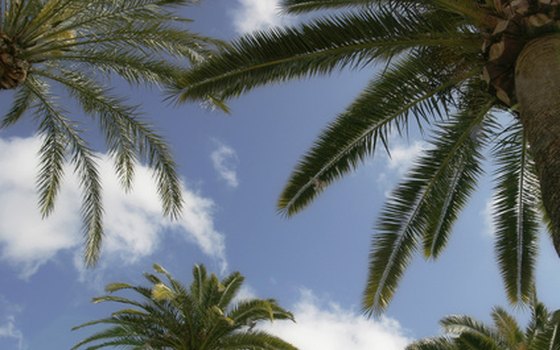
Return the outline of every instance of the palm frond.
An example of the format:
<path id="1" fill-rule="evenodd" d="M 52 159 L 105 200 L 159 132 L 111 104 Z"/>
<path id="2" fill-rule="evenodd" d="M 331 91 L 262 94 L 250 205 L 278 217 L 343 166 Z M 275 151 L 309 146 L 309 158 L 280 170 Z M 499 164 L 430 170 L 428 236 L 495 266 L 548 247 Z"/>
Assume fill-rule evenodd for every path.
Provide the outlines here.
<path id="1" fill-rule="evenodd" d="M 418 340 L 407 346 L 405 350 L 461 350 L 457 346 L 453 339 L 446 337 L 436 337 L 434 338 L 430 338 Z"/>
<path id="2" fill-rule="evenodd" d="M 535 172 L 534 166 L 522 128 L 516 121 L 514 127 L 510 128 L 499 142 L 494 152 L 494 156 L 499 167 L 496 173 L 496 188 L 494 198 L 493 216 L 495 220 L 496 232 L 496 241 L 495 250 L 509 300 L 513 302 L 530 302 L 533 290 L 535 262 L 537 250 L 537 241 L 539 225 L 538 205 L 540 196 L 538 182 Z"/>
<path id="3" fill-rule="evenodd" d="M 135 350 L 139 346 L 156 349 L 233 349 L 296 350 L 293 346 L 279 338 L 259 330 L 253 330 L 254 323 L 263 320 L 293 319 L 292 315 L 280 307 L 274 301 L 256 299 L 250 302 L 243 302 L 232 307 L 228 305 L 243 280 L 243 276 L 238 273 L 233 273 L 220 280 L 213 274 L 208 274 L 204 266 L 196 265 L 193 269 L 193 280 L 189 288 L 185 287 L 160 265 L 154 264 L 154 270 L 168 279 L 169 285 L 163 284 L 159 278 L 152 274 L 145 274 L 152 287 L 133 286 L 126 283 L 115 283 L 107 286 L 108 291 L 132 290 L 140 294 L 140 301 L 114 295 L 107 295 L 95 298 L 93 302 L 112 302 L 123 304 L 125 308 L 112 313 L 111 317 L 85 323 L 73 328 L 76 330 L 91 326 L 106 325 L 107 329 L 97 332 L 78 343 L 71 349 L 78 349 L 88 345 L 87 349 L 98 349 L 119 346 L 132 346 Z M 172 296 L 158 297 L 156 288 L 166 289 Z M 230 308 L 237 311 L 237 317 L 232 316 L 226 311 Z"/>
<path id="4" fill-rule="evenodd" d="M 109 95 L 109 92 L 86 75 L 76 72 L 61 70 L 59 75 L 50 72 L 37 70 L 35 74 L 43 76 L 59 83 L 66 87 L 69 91 L 80 103 L 84 111 L 99 119 L 100 127 L 105 134 L 110 153 L 115 156 L 117 172 L 125 189 L 129 189 L 132 182 L 137 155 L 155 170 L 155 176 L 160 196 L 165 213 L 175 217 L 180 215 L 182 210 L 181 187 L 173 158 L 162 138 L 146 123 L 135 118 L 138 113 L 134 107 L 124 106 L 122 100 Z"/>
<path id="5" fill-rule="evenodd" d="M 491 121 L 485 118 L 493 102 L 486 97 L 482 104 L 473 103 L 482 101 L 476 99 L 449 123 L 445 124 L 434 143 L 435 147 L 420 159 L 405 181 L 396 188 L 382 210 L 377 228 L 378 233 L 374 236 L 370 258 L 368 280 L 363 299 L 363 307 L 367 313 L 379 313 L 386 308 L 413 254 L 418 248 L 421 238 L 425 240 L 425 253 L 429 256 L 437 256 L 446 243 L 448 234 L 459 210 L 463 206 L 481 171 L 478 164 L 481 158 L 480 150 L 484 145 L 488 136 Z"/>
<path id="6" fill-rule="evenodd" d="M 48 91 L 48 85 L 30 76 L 26 82 L 26 86 L 35 96 L 38 102 L 37 111 L 59 135 L 64 138 L 69 148 L 70 160 L 74 165 L 83 193 L 81 210 L 84 223 L 85 244 L 84 255 L 84 260 L 87 266 L 93 265 L 98 261 L 103 233 L 102 217 L 103 213 L 101 195 L 101 185 L 95 155 L 79 135 L 79 131 L 68 121 L 53 102 Z M 52 176 L 56 172 L 43 167 L 39 177 L 39 184 L 45 183 L 42 188 L 46 192 L 40 193 L 40 197 L 43 201 L 41 211 L 48 214 L 51 210 L 53 203 L 49 199 L 54 200 L 53 196 L 56 192 L 57 186 Z"/>
<path id="7" fill-rule="evenodd" d="M 220 342 L 220 346 L 219 349 L 228 350 L 246 349 L 263 350 L 297 350 L 297 348 L 279 338 L 263 331 L 254 331 L 247 333 L 233 334 L 223 338 Z"/>
<path id="8" fill-rule="evenodd" d="M 507 348 L 507 346 L 500 334 L 495 330 L 468 316 L 460 315 L 447 316 L 439 322 L 447 333 L 458 335 L 461 343 L 474 343 L 478 345 L 479 349 L 492 350 L 499 350 Z"/>
<path id="9" fill-rule="evenodd" d="M 379 144 L 387 146 L 389 132 L 396 130 L 402 133 L 409 118 L 414 117 L 419 125 L 432 117 L 431 111 L 442 113 L 453 103 L 452 90 L 465 79 L 476 74 L 475 71 L 466 71 L 459 61 L 455 66 L 445 59 L 440 59 L 440 63 L 449 67 L 449 71 L 442 73 L 433 69 L 434 60 L 441 51 L 426 50 L 410 54 L 407 58 L 373 80 L 351 106 L 322 132 L 315 144 L 299 163 L 291 176 L 278 201 L 278 208 L 285 215 L 293 215 L 305 207 L 330 184 L 358 166 L 364 159 L 373 154 Z M 452 55 L 447 58 L 452 62 Z"/>
<path id="10" fill-rule="evenodd" d="M 29 110 L 35 100 L 34 96 L 30 90 L 24 85 L 16 94 L 13 101 L 10 109 L 3 118 L 0 124 L 0 128 L 8 127 L 16 123 L 23 116 L 25 112 Z"/>
<path id="11" fill-rule="evenodd" d="M 17 80 L 3 86 L 17 89 L 11 108 L 0 123 L 0 128 L 10 126 L 22 118 L 28 110 L 34 111 L 39 120 L 39 133 L 43 135 L 38 181 L 40 212 L 46 216 L 52 211 L 63 173 L 62 167 L 65 157 L 72 163 L 81 179 L 82 197 L 82 212 L 86 234 L 86 264 L 93 265 L 98 257 L 102 231 L 102 215 L 100 181 L 95 162 L 95 153 L 82 138 L 81 130 L 69 119 L 48 84 L 52 83 L 55 89 L 62 85 L 86 112 L 97 120 L 105 135 L 109 151 L 116 159 L 116 171 L 125 190 L 130 188 L 136 160 L 144 162 L 153 169 L 164 214 L 173 218 L 180 216 L 182 211 L 181 185 L 169 147 L 163 138 L 147 123 L 139 119 L 139 108 L 125 105 L 123 100 L 113 96 L 104 82 L 119 76 L 134 85 L 142 84 L 159 86 L 174 84 L 179 74 L 187 65 L 200 62 L 224 46 L 224 42 L 191 32 L 186 26 L 191 20 L 178 15 L 173 7 L 196 4 L 194 0 L 24 0 L 3 2 L 0 23 L 3 45 L 8 47 L 18 65 Z M 228 110 L 219 97 L 207 96 L 218 107 Z"/>
<path id="12" fill-rule="evenodd" d="M 412 5 L 422 5 L 427 2 L 424 0 L 282 0 L 281 7 L 286 13 L 299 14 L 322 10 L 326 10 L 352 8 L 369 8 L 375 6 L 382 6 L 396 10 L 401 9 L 405 9 Z"/>
<path id="13" fill-rule="evenodd" d="M 462 52 L 479 52 L 479 43 L 472 34 L 457 31 L 456 24 L 458 19 L 453 16 L 427 16 L 410 11 L 396 13 L 386 10 L 366 11 L 318 19 L 298 27 L 271 30 L 247 35 L 235 41 L 229 49 L 197 66 L 183 77 L 178 86 L 177 92 L 179 101 L 204 98 L 209 95 L 230 98 L 241 94 L 263 84 L 328 73 L 346 67 L 360 67 L 376 61 L 384 61 L 400 53 L 415 47 L 452 47 Z"/>
<path id="14" fill-rule="evenodd" d="M 505 342 L 511 348 L 515 348 L 526 341 L 525 336 L 519 325 L 515 319 L 507 311 L 500 307 L 495 307 L 492 312 L 491 315 L 494 322 L 494 326 L 498 333 L 503 337 Z"/>
<path id="15" fill-rule="evenodd" d="M 139 54 L 132 51 L 114 49 L 109 51 L 87 50 L 73 51 L 61 54 L 54 52 L 50 52 L 50 56 L 44 58 L 52 62 L 77 63 L 83 64 L 91 69 L 95 69 L 108 76 L 113 73 L 117 74 L 128 82 L 135 85 L 143 83 L 151 85 L 158 85 L 172 82 L 179 72 L 179 67 L 168 63 L 162 60 L 155 60 L 143 54 Z"/>

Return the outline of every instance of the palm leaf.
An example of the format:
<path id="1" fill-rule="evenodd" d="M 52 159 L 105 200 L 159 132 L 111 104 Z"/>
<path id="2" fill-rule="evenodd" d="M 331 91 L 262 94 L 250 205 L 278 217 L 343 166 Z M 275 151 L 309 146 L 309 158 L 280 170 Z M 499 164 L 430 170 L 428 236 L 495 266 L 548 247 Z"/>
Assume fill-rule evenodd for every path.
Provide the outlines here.
<path id="1" fill-rule="evenodd" d="M 496 350 L 506 349 L 506 344 L 499 333 L 495 330 L 486 326 L 482 323 L 468 316 L 455 315 L 446 317 L 439 322 L 447 333 L 458 335 L 459 337 L 459 342 L 466 345 L 471 345 L 476 344 L 477 348 L 475 349 Z"/>
<path id="2" fill-rule="evenodd" d="M 84 223 L 85 246 L 84 253 L 84 262 L 90 267 L 98 261 L 103 233 L 102 217 L 103 213 L 101 197 L 101 185 L 96 162 L 96 157 L 79 135 L 79 131 L 72 126 L 53 102 L 48 91 L 48 85 L 32 77 L 28 77 L 26 84 L 27 88 L 33 93 L 38 101 L 38 112 L 49 126 L 55 130 L 68 144 L 71 162 L 75 165 L 75 171 L 78 175 L 83 192 L 81 213 Z M 42 188 L 44 192 L 40 193 L 40 197 L 43 201 L 41 211 L 46 214 L 51 211 L 57 188 L 56 180 L 52 178 L 53 172 L 43 166 L 44 173 L 39 174 L 39 183 L 45 183 Z"/>
<path id="3" fill-rule="evenodd" d="M 489 131 L 489 121 L 484 119 L 489 111 L 493 101 L 486 98 L 485 103 L 468 105 L 462 113 L 445 126 L 435 144 L 435 148 L 422 158 L 404 181 L 395 190 L 382 211 L 377 227 L 378 233 L 374 236 L 370 258 L 368 281 L 363 300 L 363 306 L 367 313 L 378 313 L 386 308 L 413 254 L 424 236 L 426 243 L 426 254 L 436 256 L 445 244 L 452 223 L 455 219 L 457 211 L 462 207 L 480 173 L 478 163 L 480 159 L 480 149 L 484 144 Z"/>
<path id="4" fill-rule="evenodd" d="M 236 41 L 220 55 L 212 58 L 196 67 L 184 76 L 178 87 L 178 100 L 183 101 L 204 97 L 210 95 L 225 98 L 234 97 L 263 84 L 328 73 L 346 67 L 364 66 L 377 60 L 383 61 L 414 47 L 452 47 L 462 52 L 478 52 L 479 44 L 471 33 L 456 31 L 457 17 L 436 15 L 431 16 L 421 15 L 413 11 L 394 12 L 382 9 L 376 12 L 364 11 L 317 19 L 308 24 L 304 24 L 299 27 L 276 29 L 244 36 Z"/>
<path id="5" fill-rule="evenodd" d="M 444 74 L 435 73 L 432 67 L 435 59 L 441 51 L 426 50 L 410 54 L 407 58 L 372 81 L 350 107 L 335 120 L 321 135 L 312 148 L 299 163 L 291 176 L 278 201 L 278 206 L 282 213 L 289 215 L 295 214 L 309 204 L 325 187 L 355 168 L 374 152 L 380 142 L 387 147 L 387 134 L 394 129 L 402 131 L 409 117 L 415 117 L 419 124 L 432 117 L 431 111 L 443 112 L 452 99 L 451 92 L 456 85 L 474 72 L 465 73 L 460 63 L 456 67 L 450 66 L 450 73 Z M 442 59 L 441 64 L 446 64 L 450 61 Z M 447 58 L 451 61 L 454 57 L 450 54 Z"/>
<path id="6" fill-rule="evenodd" d="M 495 328 L 497 331 L 504 339 L 509 348 L 515 348 L 522 344 L 526 342 L 525 336 L 523 332 L 514 318 L 501 307 L 495 307 L 491 315 L 494 322 Z"/>
<path id="7" fill-rule="evenodd" d="M 494 155 L 499 166 L 496 175 L 496 190 L 494 198 L 494 213 L 496 232 L 496 253 L 501 272 L 505 285 L 508 297 L 511 302 L 529 302 L 533 292 L 535 260 L 537 250 L 538 218 L 539 188 L 533 162 L 528 151 L 528 145 L 520 125 L 517 123 L 505 134 L 495 150 Z"/>

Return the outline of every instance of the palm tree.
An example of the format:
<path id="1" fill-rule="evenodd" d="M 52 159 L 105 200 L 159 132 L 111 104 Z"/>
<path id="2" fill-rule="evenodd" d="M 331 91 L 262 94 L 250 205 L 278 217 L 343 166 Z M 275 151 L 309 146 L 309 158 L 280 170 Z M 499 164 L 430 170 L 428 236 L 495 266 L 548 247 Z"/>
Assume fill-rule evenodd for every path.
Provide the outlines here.
<path id="1" fill-rule="evenodd" d="M 152 286 L 135 286 L 125 283 L 108 284 L 105 290 L 109 293 L 128 290 L 139 294 L 141 300 L 136 300 L 111 294 L 93 299 L 93 303 L 104 302 L 114 302 L 126 305 L 125 309 L 114 312 L 110 317 L 86 323 L 73 328 L 74 330 L 94 325 L 105 324 L 108 328 L 92 335 L 71 348 L 78 349 L 88 345 L 87 349 L 97 349 L 117 346 L 128 349 L 179 350 L 247 350 L 296 350 L 295 347 L 275 336 L 254 328 L 260 320 L 294 320 L 292 314 L 282 308 L 272 299 L 253 299 L 241 300 L 235 303 L 235 298 L 244 280 L 243 276 L 237 272 L 230 274 L 220 281 L 215 274 L 208 275 L 203 265 L 195 265 L 193 269 L 193 281 L 189 288 L 184 286 L 159 265 L 154 264 L 154 270 L 165 277 L 166 282 L 153 274 L 143 274 Z"/>
<path id="2" fill-rule="evenodd" d="M 325 74 L 344 68 L 362 68 L 378 64 L 385 65 L 385 69 L 377 73 L 356 100 L 330 124 L 295 168 L 278 201 L 279 212 L 290 216 L 302 210 L 330 184 L 357 167 L 380 146 L 389 149 L 389 135 L 393 130 L 405 134 L 410 122 L 416 122 L 420 128 L 432 127 L 431 144 L 386 202 L 379 219 L 371 250 L 368 280 L 363 300 L 365 312 L 381 312 L 387 307 L 405 270 L 416 251 L 422 250 L 426 259 L 437 258 L 445 247 L 454 222 L 472 193 L 483 172 L 481 164 L 485 150 L 491 149 L 499 170 L 495 174 L 494 218 L 496 225 L 496 254 L 509 300 L 513 302 L 529 302 L 533 280 L 539 222 L 543 213 L 556 250 L 560 253 L 560 88 L 559 34 L 560 6 L 556 0 L 283 0 L 284 12 L 317 14 L 302 24 L 252 33 L 237 39 L 230 48 L 183 76 L 176 89 L 179 101 L 195 100 L 211 94 L 232 98 L 258 86 L 273 82 Z M 496 118 L 496 112 L 503 112 L 510 118 Z"/>
<path id="3" fill-rule="evenodd" d="M 488 326 L 468 316 L 458 315 L 445 317 L 440 322 L 447 336 L 424 339 L 409 345 L 405 350 L 460 350 L 477 349 L 500 350 L 560 350 L 560 335 L 558 329 L 560 322 L 560 311 L 549 312 L 546 307 L 535 299 L 531 304 L 531 318 L 524 332 L 513 316 L 500 307 L 495 307 L 491 314 L 494 326 Z"/>
<path id="4" fill-rule="evenodd" d="M 125 190 L 131 188 L 136 160 L 144 161 L 154 170 L 164 214 L 175 218 L 182 210 L 180 184 L 171 153 L 164 139 L 147 123 L 139 118 L 138 107 L 125 104 L 123 99 L 114 95 L 106 83 L 111 76 L 119 76 L 130 84 L 160 85 L 170 83 L 181 67 L 174 62 L 174 58 L 188 58 L 191 63 L 199 62 L 209 55 L 211 48 L 220 42 L 187 31 L 186 24 L 188 20 L 171 11 L 175 6 L 193 4 L 193 0 L 1 0 L 0 5 L 0 90 L 14 90 L 12 106 L 0 122 L 0 127 L 5 128 L 17 122 L 29 111 L 37 121 L 37 131 L 42 138 L 39 173 L 37 178 L 40 211 L 44 217 L 52 213 L 63 175 L 65 162 L 69 161 L 78 175 L 83 193 L 82 213 L 86 238 L 84 259 L 87 265 L 94 265 L 98 258 L 103 234 L 101 184 L 94 151 L 83 138 L 80 128 L 60 102 L 61 98 L 73 98 L 84 112 L 96 120 L 106 139 L 108 151 L 114 158 L 117 173 Z M 212 101 L 223 107 L 216 99 Z"/>

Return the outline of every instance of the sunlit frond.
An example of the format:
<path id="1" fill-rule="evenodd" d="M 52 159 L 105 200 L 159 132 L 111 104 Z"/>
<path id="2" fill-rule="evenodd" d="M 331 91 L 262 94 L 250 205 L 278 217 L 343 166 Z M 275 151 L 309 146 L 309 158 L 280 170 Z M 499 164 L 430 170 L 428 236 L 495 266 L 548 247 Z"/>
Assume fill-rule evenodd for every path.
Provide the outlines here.
<path id="1" fill-rule="evenodd" d="M 8 127 L 17 122 L 29 112 L 34 113 L 42 140 L 38 184 L 40 210 L 44 217 L 52 212 L 62 179 L 65 161 L 72 163 L 79 178 L 83 194 L 82 214 L 85 228 L 85 260 L 87 265 L 94 265 L 99 256 L 103 231 L 101 193 L 101 180 L 95 163 L 97 155 L 82 136 L 81 126 L 69 118 L 70 112 L 66 110 L 57 94 L 64 89 L 68 94 L 62 96 L 75 98 L 84 112 L 94 117 L 106 138 L 109 153 L 114 157 L 117 173 L 125 190 L 131 187 L 136 163 L 143 162 L 152 168 L 165 215 L 175 218 L 182 214 L 181 184 L 170 149 L 163 137 L 157 133 L 151 125 L 139 118 L 140 109 L 112 95 L 108 82 L 118 76 L 130 83 L 161 87 L 174 84 L 181 71 L 189 65 L 202 62 L 226 44 L 221 41 L 194 33 L 186 27 L 191 20 L 177 14 L 176 7 L 196 4 L 194 0 L 20 0 L 3 2 L 0 24 L 0 47 L 5 62 L 14 62 L 3 66 L 0 73 L 2 89 L 16 89 L 12 105 L 1 121 L 0 127 Z M 227 111 L 227 106 L 216 96 L 207 96 L 217 106 Z"/>
<path id="2" fill-rule="evenodd" d="M 293 321 L 293 316 L 272 300 L 257 299 L 231 304 L 243 281 L 243 276 L 236 271 L 221 280 L 214 274 L 208 275 L 204 266 L 196 265 L 193 270 L 193 280 L 189 288 L 184 286 L 160 265 L 155 264 L 154 268 L 157 274 L 162 275 L 168 280 L 169 285 L 155 275 L 147 274 L 151 287 L 134 286 L 124 283 L 117 283 L 106 286 L 110 293 L 125 290 L 131 290 L 137 292 L 139 298 L 131 299 L 110 294 L 94 299 L 94 302 L 109 302 L 123 304 L 125 308 L 112 313 L 111 317 L 84 323 L 72 329 L 77 330 L 93 326 L 104 325 L 108 328 L 95 333 L 75 345 L 72 349 L 98 349 L 116 346 L 150 346 L 157 349 L 237 349 L 272 350 L 295 350 L 295 347 L 279 338 L 266 332 L 252 329 L 257 322 L 288 319 Z"/>

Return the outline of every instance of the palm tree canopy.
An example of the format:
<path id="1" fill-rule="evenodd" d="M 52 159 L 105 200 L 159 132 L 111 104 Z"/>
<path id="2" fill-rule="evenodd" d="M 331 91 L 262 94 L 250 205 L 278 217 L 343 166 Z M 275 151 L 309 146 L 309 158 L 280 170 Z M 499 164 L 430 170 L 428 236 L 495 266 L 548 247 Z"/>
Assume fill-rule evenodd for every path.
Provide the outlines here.
<path id="1" fill-rule="evenodd" d="M 558 154 L 537 147 L 539 135 L 527 132 L 531 119 L 521 112 L 516 89 L 515 68 L 523 49 L 540 38 L 557 38 L 559 16 L 558 1 L 518 0 L 283 0 L 284 12 L 319 14 L 298 25 L 255 32 L 235 40 L 229 48 L 184 75 L 174 90 L 179 101 L 197 100 L 211 94 L 230 99 L 264 84 L 325 74 L 345 68 L 357 69 L 382 63 L 386 69 L 375 74 L 362 92 L 323 132 L 297 165 L 278 200 L 279 212 L 290 217 L 307 206 L 329 185 L 361 164 L 380 147 L 389 149 L 391 132 L 404 133 L 412 121 L 423 129 L 431 125 L 432 135 L 430 145 L 388 199 L 379 218 L 371 250 L 369 272 L 363 303 L 366 312 L 381 312 L 387 307 L 415 251 L 422 251 L 426 258 L 437 258 L 446 245 L 453 225 L 472 193 L 483 172 L 480 164 L 489 149 L 497 164 L 493 213 L 496 230 L 496 254 L 509 300 L 513 302 L 529 302 L 533 282 L 538 228 L 542 216 L 541 197 L 551 220 L 551 232 L 560 253 L 560 222 L 556 221 L 556 206 L 560 201 L 548 194 L 560 192 L 557 167 L 545 173 L 547 158 L 538 154 Z M 496 118 L 496 112 L 508 113 L 511 119 Z M 558 140 L 555 130 L 546 140 Z M 541 190 L 543 179 L 554 178 Z M 549 84 L 542 88 L 559 91 Z"/>
<path id="2" fill-rule="evenodd" d="M 294 346 L 266 332 L 254 328 L 260 321 L 289 320 L 294 321 L 293 314 L 280 307 L 274 299 L 251 299 L 236 301 L 236 297 L 245 278 L 237 271 L 219 280 L 215 274 L 208 274 L 203 265 L 194 265 L 192 284 L 188 288 L 175 279 L 161 266 L 154 264 L 154 269 L 158 274 L 143 274 L 151 286 L 136 286 L 125 283 L 115 283 L 107 285 L 106 291 L 111 294 L 93 299 L 93 303 L 104 302 L 112 302 L 126 305 L 124 309 L 114 312 L 110 317 L 86 323 L 73 328 L 74 330 L 102 324 L 110 327 L 88 337 L 76 345 L 71 349 L 97 349 L 118 346 L 125 349 L 184 350 L 220 350 L 224 349 L 239 350 L 297 350 Z M 128 290 L 139 295 L 140 300 L 113 295 L 112 293 Z"/>
<path id="3" fill-rule="evenodd" d="M 489 326 L 469 316 L 460 315 L 448 316 L 440 321 L 446 336 L 423 339 L 409 345 L 405 350 L 460 350 L 477 349 L 500 350 L 525 350 L 560 349 L 560 336 L 557 331 L 560 324 L 557 311 L 551 312 L 540 302 L 536 298 L 530 303 L 531 317 L 525 330 L 523 331 L 513 316 L 500 307 L 495 307 L 491 314 L 493 325 Z"/>
<path id="4" fill-rule="evenodd" d="M 165 215 L 175 217 L 181 214 L 182 204 L 180 184 L 170 150 L 164 139 L 145 121 L 139 118 L 139 107 L 126 104 L 123 98 L 115 95 L 106 83 L 110 77 L 115 75 L 134 85 L 157 85 L 170 84 L 183 67 L 174 61 L 187 59 L 194 64 L 208 57 L 213 47 L 222 45 L 219 41 L 201 36 L 188 30 L 188 19 L 177 15 L 173 8 L 197 3 L 192 0 L 2 0 L 0 4 L 0 90 L 15 90 L 11 107 L 0 122 L 2 129 L 11 126 L 27 114 L 31 114 L 37 119 L 37 131 L 42 138 L 38 179 L 39 205 L 42 216 L 48 216 L 53 210 L 64 171 L 64 163 L 70 161 L 79 177 L 83 195 L 82 211 L 86 241 L 84 259 L 87 265 L 93 265 L 98 260 L 103 233 L 101 181 L 96 162 L 96 154 L 83 137 L 80 128 L 60 101 L 61 92 L 74 99 L 84 112 L 95 119 L 105 136 L 108 150 L 115 160 L 116 171 L 125 190 L 131 187 L 136 161 L 143 161 L 152 168 Z M 209 98 L 222 107 L 218 100 Z"/>

